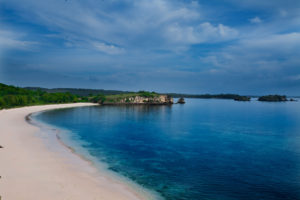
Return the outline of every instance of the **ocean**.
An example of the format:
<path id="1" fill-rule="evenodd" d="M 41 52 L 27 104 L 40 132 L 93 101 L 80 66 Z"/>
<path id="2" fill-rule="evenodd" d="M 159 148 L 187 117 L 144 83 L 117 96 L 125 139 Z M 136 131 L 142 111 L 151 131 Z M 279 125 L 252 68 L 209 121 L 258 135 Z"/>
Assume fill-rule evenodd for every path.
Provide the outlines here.
<path id="1" fill-rule="evenodd" d="M 71 140 L 75 142 L 64 141 L 71 145 L 73 149 L 84 149 L 86 153 L 76 152 L 84 156 L 93 158 L 95 162 L 105 163 L 108 170 L 130 180 L 147 189 L 156 193 L 163 199 L 168 200 L 242 200 L 295 200 L 300 199 L 300 102 L 283 102 L 279 103 L 261 102 L 254 100 L 250 102 L 236 102 L 232 100 L 204 99 L 186 99 L 186 104 L 182 105 L 178 104 L 159 106 L 136 105 L 118 106 L 100 106 L 60 109 L 43 112 L 33 116 L 37 120 L 66 131 L 61 131 L 60 136 L 64 140 Z"/>

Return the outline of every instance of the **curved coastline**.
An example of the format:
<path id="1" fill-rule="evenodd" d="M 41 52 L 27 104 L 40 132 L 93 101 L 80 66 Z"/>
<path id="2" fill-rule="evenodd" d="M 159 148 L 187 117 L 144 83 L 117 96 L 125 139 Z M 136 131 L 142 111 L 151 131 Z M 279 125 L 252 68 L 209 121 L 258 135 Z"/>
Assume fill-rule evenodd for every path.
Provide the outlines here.
<path id="1" fill-rule="evenodd" d="M 0 120 L 5 123 L 3 131 L 0 135 L 1 143 L 5 148 L 0 151 L 1 160 L 4 161 L 4 165 L 0 166 L 2 179 L 0 179 L 0 196 L 6 199 L 58 199 L 79 199 L 125 200 L 144 200 L 153 199 L 152 195 L 144 193 L 146 191 L 140 191 L 135 185 L 103 171 L 94 166 L 91 160 L 79 154 L 71 147 L 63 142 L 58 133 L 60 130 L 52 127 L 48 130 L 55 132 L 56 147 L 62 147 L 58 150 L 51 146 L 54 140 L 47 146 L 38 133 L 42 133 L 44 131 L 34 119 L 34 123 L 31 118 L 32 114 L 54 109 L 88 106 L 93 106 L 97 104 L 85 103 L 77 103 L 75 104 L 64 104 L 26 107 L 0 111 Z M 3 134 L 8 131 L 11 134 Z M 23 184 L 15 184 L 19 182 Z"/>
<path id="2" fill-rule="evenodd" d="M 108 165 L 105 163 L 100 161 L 89 153 L 84 147 L 81 147 L 81 142 L 75 141 L 70 136 L 70 131 L 66 129 L 62 129 L 61 127 L 57 127 L 46 122 L 38 119 L 35 117 L 44 112 L 51 111 L 57 109 L 53 109 L 49 110 L 45 110 L 32 113 L 26 116 L 26 121 L 31 124 L 38 127 L 43 131 L 47 132 L 47 135 L 54 133 L 55 138 L 62 147 L 68 150 L 77 157 L 83 160 L 88 163 L 91 167 L 96 168 L 102 175 L 107 176 L 108 179 L 112 179 L 112 181 L 116 181 L 121 184 L 125 184 L 128 190 L 132 192 L 138 196 L 142 200 L 161 200 L 161 197 L 157 193 L 153 191 L 149 191 L 149 190 L 139 185 L 133 181 L 116 172 L 112 171 L 108 169 Z M 50 146 L 54 143 L 50 142 Z"/>

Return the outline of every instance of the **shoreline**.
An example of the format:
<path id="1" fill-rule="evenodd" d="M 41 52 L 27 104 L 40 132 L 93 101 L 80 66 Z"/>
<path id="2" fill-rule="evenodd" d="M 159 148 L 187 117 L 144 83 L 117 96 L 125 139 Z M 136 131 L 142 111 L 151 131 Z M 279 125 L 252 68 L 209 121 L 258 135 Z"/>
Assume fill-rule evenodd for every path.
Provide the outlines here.
<path id="1" fill-rule="evenodd" d="M 43 137 L 43 128 L 38 125 L 36 121 L 32 122 L 31 114 L 53 109 L 89 106 L 94 106 L 98 104 L 86 103 L 76 103 L 72 104 L 61 104 L 24 107 L 0 111 L 1 132 L 0 133 L 0 145 L 4 147 L 0 149 L 0 158 L 1 162 L 0 169 L 0 195 L 2 199 L 23 200 L 37 199 L 50 200 L 70 199 L 75 200 L 88 199 L 115 200 L 144 200 L 148 199 L 148 195 L 144 194 L 125 182 L 116 178 L 94 166 L 93 162 L 79 154 L 71 147 L 64 143 L 56 132 L 55 137 L 47 146 Z M 45 133 L 44 137 L 51 137 Z M 51 128 L 52 131 L 60 131 Z"/>

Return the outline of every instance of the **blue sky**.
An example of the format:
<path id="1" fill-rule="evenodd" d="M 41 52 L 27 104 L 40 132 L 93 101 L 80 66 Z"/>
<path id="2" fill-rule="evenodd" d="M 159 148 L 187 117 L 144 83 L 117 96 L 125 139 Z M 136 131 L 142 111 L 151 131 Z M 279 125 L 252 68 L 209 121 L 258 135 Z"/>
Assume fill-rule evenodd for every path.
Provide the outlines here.
<path id="1" fill-rule="evenodd" d="M 63 87 L 94 88 L 132 90 L 146 90 L 163 92 L 264 94 L 277 93 L 291 95 L 300 95 L 300 0 L 222 0 L 199 1 L 181 0 L 80 0 L 0 0 L 0 82 L 22 86 Z"/>

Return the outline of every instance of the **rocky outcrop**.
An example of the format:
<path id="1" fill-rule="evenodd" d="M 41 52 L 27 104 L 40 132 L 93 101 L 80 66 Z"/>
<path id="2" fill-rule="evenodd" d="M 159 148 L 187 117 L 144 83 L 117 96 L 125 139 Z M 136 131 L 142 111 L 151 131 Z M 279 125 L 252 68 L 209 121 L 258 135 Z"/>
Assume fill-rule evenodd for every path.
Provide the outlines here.
<path id="1" fill-rule="evenodd" d="M 143 105 L 143 104 L 150 105 L 166 105 L 173 104 L 173 98 L 167 95 L 159 95 L 152 97 L 145 97 L 137 95 L 138 96 L 126 97 L 113 100 L 115 101 L 110 101 L 109 99 L 101 103 L 104 105 L 109 105 L 122 104 Z"/>
<path id="2" fill-rule="evenodd" d="M 178 99 L 177 103 L 180 104 L 185 104 L 185 101 L 183 97 L 182 97 Z"/>

